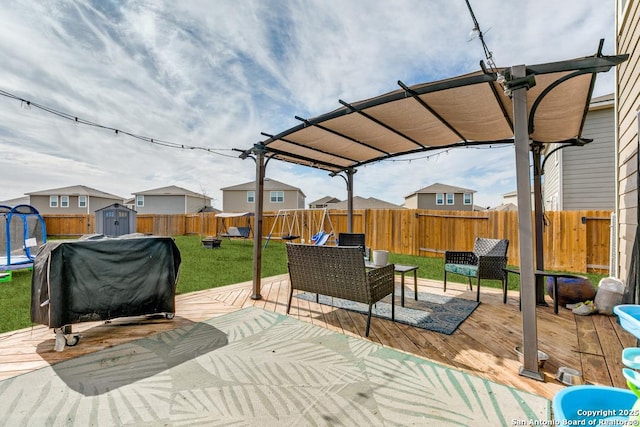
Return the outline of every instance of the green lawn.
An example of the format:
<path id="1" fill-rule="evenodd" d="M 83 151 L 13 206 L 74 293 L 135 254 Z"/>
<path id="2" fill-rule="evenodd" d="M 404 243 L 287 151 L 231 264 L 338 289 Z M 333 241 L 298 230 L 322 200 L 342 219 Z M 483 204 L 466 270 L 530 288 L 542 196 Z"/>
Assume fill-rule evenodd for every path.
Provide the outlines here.
<path id="1" fill-rule="evenodd" d="M 200 236 L 180 236 L 175 238 L 176 243 L 180 250 L 182 259 L 177 289 L 177 293 L 180 294 L 252 280 L 253 266 L 253 242 L 249 240 L 223 240 L 221 248 L 207 249 L 203 248 Z M 31 326 L 30 317 L 31 272 L 27 270 L 13 272 L 13 281 L 0 283 L 0 333 Z M 262 253 L 262 278 L 287 273 L 285 244 L 279 241 L 270 241 Z M 390 262 L 394 263 L 415 265 L 419 266 L 418 277 L 439 280 L 443 278 L 443 259 L 404 255 L 390 254 Z M 509 289 L 518 289 L 518 278 L 514 275 L 509 275 Z M 595 285 L 604 275 L 586 274 Z M 450 275 L 450 281 L 466 282 L 466 278 L 460 276 Z M 500 282 L 485 281 L 482 286 L 500 287 Z"/>

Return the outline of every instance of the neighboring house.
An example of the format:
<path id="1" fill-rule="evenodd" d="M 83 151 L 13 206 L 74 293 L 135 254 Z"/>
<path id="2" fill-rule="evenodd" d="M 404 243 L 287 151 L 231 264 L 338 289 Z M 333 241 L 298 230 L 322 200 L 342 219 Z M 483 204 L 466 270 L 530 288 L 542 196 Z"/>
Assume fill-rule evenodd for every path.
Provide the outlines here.
<path id="1" fill-rule="evenodd" d="M 17 198 L 0 201 L 0 205 L 2 205 L 12 207 L 19 205 L 29 204 L 30 200 L 28 196 L 25 196 Z"/>
<path id="2" fill-rule="evenodd" d="M 353 196 L 353 209 L 404 209 L 404 207 L 381 200 L 373 197 L 365 198 L 358 196 Z M 340 201 L 342 202 L 331 203 L 326 206 L 329 209 L 335 209 L 346 210 L 348 201 Z"/>
<path id="3" fill-rule="evenodd" d="M 517 195 L 517 191 L 511 191 L 513 192 L 509 192 L 502 195 L 503 200 L 502 201 L 502 205 L 509 205 L 509 204 L 513 205 L 517 207 L 518 202 Z M 535 203 L 535 195 L 534 190 L 532 185 L 531 194 L 531 205 L 533 209 L 533 207 Z"/>
<path id="4" fill-rule="evenodd" d="M 610 94 L 592 99 L 585 121 L 582 136 L 593 141 L 581 147 L 570 146 L 560 149 L 561 144 L 550 144 L 546 146 L 544 154 L 551 153 L 544 161 L 542 191 L 545 211 L 575 210 L 613 210 L 615 202 L 615 151 L 614 147 L 615 133 L 614 94 Z"/>
<path id="5" fill-rule="evenodd" d="M 34 207 L 42 214 L 92 214 L 97 210 L 116 203 L 122 204 L 124 199 L 119 196 L 111 194 L 92 188 L 82 185 L 71 186 L 40 191 L 27 193 L 25 194 L 29 196 L 29 204 Z"/>
<path id="6" fill-rule="evenodd" d="M 340 200 L 334 197 L 330 196 L 326 196 L 308 204 L 310 209 L 317 208 L 323 208 L 327 207 L 328 204 L 337 203 L 341 202 L 340 201 Z"/>
<path id="7" fill-rule="evenodd" d="M 616 68 L 616 100 L 617 134 L 615 163 L 616 179 L 615 184 L 618 245 L 612 252 L 618 257 L 612 260 L 612 265 L 619 271 L 610 271 L 611 275 L 625 281 L 631 277 L 630 268 L 633 248 L 639 221 L 638 201 L 639 197 L 638 144 L 640 120 L 638 116 L 640 108 L 640 18 L 640 0 L 616 0 L 616 54 L 629 54 L 629 59 Z"/>
<path id="8" fill-rule="evenodd" d="M 496 211 L 517 211 L 517 205 L 513 203 L 504 203 L 502 204 L 497 206 L 493 208 L 491 208 L 491 210 Z"/>
<path id="9" fill-rule="evenodd" d="M 305 195 L 299 188 L 268 178 L 264 178 L 263 203 L 263 211 L 268 212 L 277 211 L 281 209 L 305 209 Z M 223 193 L 223 212 L 255 212 L 255 181 L 220 189 Z"/>
<path id="10" fill-rule="evenodd" d="M 135 210 L 135 198 L 129 198 L 124 201 L 123 205 L 130 209 Z"/>
<path id="11" fill-rule="evenodd" d="M 506 193 L 502 195 L 503 200 L 502 203 L 503 205 L 508 204 L 512 204 L 516 206 L 517 206 L 517 191 L 513 191 L 511 192 Z M 532 197 L 532 201 L 533 203 L 533 199 Z"/>
<path id="12" fill-rule="evenodd" d="M 221 213 L 222 211 L 211 206 L 206 206 L 197 212 L 200 213 Z"/>
<path id="13" fill-rule="evenodd" d="M 168 186 L 149 190 L 132 193 L 135 201 L 134 208 L 139 214 L 183 214 L 196 213 L 207 207 L 211 206 L 211 198 L 203 194 L 198 193 L 176 186 Z"/>
<path id="14" fill-rule="evenodd" d="M 468 211 L 472 211 L 474 206 L 473 201 L 473 194 L 477 191 L 464 188 L 447 185 L 439 183 L 434 184 L 423 188 L 405 196 L 405 200 L 404 207 L 411 209 L 451 210 Z"/>

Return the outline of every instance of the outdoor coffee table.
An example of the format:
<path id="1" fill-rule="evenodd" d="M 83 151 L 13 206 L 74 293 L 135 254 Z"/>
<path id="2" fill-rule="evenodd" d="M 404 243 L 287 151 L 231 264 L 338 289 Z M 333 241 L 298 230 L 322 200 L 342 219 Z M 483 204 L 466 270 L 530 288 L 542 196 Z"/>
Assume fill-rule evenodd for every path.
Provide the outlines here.
<path id="1" fill-rule="evenodd" d="M 534 272 L 534 276 L 546 277 L 550 277 L 553 279 L 554 301 L 554 314 L 558 314 L 558 299 L 559 301 L 558 292 L 558 278 L 581 278 L 581 276 L 569 273 L 560 273 L 548 271 L 536 270 Z M 510 273 L 520 275 L 519 269 L 505 268 L 503 269 L 507 274 Z M 506 289 L 504 289 L 504 302 L 506 302 Z M 520 309 L 521 307 L 521 300 L 520 302 Z"/>
<path id="2" fill-rule="evenodd" d="M 405 274 L 413 271 L 414 287 L 414 299 L 417 300 L 417 296 L 418 292 L 417 287 L 417 274 L 418 266 L 409 265 L 405 265 L 395 264 L 394 269 L 395 273 L 399 273 L 401 277 L 401 306 L 404 307 L 405 283 Z M 366 260 L 365 265 L 366 268 L 373 268 L 380 267 Z"/>

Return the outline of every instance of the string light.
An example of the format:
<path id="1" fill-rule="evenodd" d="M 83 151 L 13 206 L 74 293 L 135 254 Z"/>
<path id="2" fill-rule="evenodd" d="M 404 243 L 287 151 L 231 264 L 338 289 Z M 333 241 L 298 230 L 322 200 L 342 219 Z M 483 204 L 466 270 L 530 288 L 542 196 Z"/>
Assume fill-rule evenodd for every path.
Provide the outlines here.
<path id="1" fill-rule="evenodd" d="M 470 34 L 470 40 L 477 38 L 481 41 L 482 46 L 487 63 L 489 67 L 496 75 L 496 82 L 502 86 L 506 94 L 510 96 L 505 86 L 506 79 L 504 75 L 498 71 L 497 67 L 494 62 L 493 53 L 489 49 L 484 39 L 483 33 L 473 11 L 469 0 L 465 0 L 467 6 L 472 19 L 474 24 L 474 26 Z"/>
<path id="2" fill-rule="evenodd" d="M 449 148 L 439 152 L 421 156 L 419 157 L 414 157 L 406 159 L 384 159 L 381 161 L 394 162 L 409 162 L 426 159 L 428 161 L 433 158 L 438 158 L 442 155 L 448 155 L 453 148 Z M 500 148 L 511 147 L 514 145 L 511 143 L 497 143 L 486 146 L 473 146 L 455 147 L 456 150 L 459 150 L 460 148 L 481 150 L 486 149 L 495 149 Z"/>
<path id="3" fill-rule="evenodd" d="M 115 136 L 124 135 L 156 145 L 169 148 L 180 149 L 199 150 L 224 157 L 237 158 L 237 156 L 228 154 L 220 153 L 220 151 L 232 151 L 232 149 L 195 146 L 186 145 L 156 138 L 153 138 L 129 132 L 116 128 L 96 123 L 44 105 L 36 103 L 13 94 L 4 90 L 0 89 L 0 95 L 12 99 L 19 101 L 22 107 L 26 109 L 36 108 L 63 119 L 69 120 L 75 123 L 106 130 L 113 132 Z"/>

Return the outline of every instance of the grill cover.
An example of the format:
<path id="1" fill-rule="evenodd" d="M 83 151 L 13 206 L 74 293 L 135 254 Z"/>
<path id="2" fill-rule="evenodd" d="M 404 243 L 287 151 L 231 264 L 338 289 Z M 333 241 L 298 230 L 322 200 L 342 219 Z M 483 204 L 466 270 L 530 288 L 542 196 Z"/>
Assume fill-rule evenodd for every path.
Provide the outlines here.
<path id="1" fill-rule="evenodd" d="M 157 313 L 175 313 L 175 291 L 181 258 L 180 253 L 172 238 L 166 237 L 132 235 L 110 238 L 93 236 L 89 239 L 50 241 L 41 247 L 35 259 L 32 278 L 31 321 L 54 328 L 62 327 L 67 324 Z"/>

